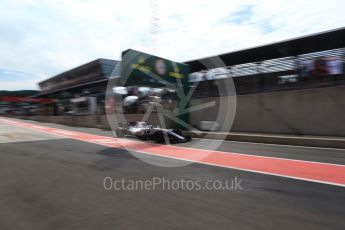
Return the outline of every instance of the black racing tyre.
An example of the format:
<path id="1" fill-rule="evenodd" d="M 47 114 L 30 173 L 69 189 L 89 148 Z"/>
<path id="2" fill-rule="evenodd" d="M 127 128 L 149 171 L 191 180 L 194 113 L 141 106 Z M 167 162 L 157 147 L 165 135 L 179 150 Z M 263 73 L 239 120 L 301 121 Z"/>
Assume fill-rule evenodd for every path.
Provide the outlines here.
<path id="1" fill-rule="evenodd" d="M 141 135 L 137 135 L 136 137 L 141 140 L 147 140 L 147 138 L 146 137 Z"/>
<path id="2" fill-rule="evenodd" d="M 157 132 L 153 134 L 152 140 L 159 143 L 164 142 L 164 136 L 162 132 Z"/>
<path id="3" fill-rule="evenodd" d="M 116 128 L 115 134 L 116 132 L 116 137 L 124 137 L 124 130 L 119 128 L 117 130 Z"/>

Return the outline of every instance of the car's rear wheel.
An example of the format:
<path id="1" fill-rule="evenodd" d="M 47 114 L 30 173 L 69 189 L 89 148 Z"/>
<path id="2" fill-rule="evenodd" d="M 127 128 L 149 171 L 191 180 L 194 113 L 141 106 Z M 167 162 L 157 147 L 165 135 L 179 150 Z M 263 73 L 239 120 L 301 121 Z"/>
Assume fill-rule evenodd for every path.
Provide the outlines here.
<path id="1" fill-rule="evenodd" d="M 116 132 L 116 137 L 124 137 L 124 130 L 119 128 L 117 130 L 116 128 L 115 134 Z"/>

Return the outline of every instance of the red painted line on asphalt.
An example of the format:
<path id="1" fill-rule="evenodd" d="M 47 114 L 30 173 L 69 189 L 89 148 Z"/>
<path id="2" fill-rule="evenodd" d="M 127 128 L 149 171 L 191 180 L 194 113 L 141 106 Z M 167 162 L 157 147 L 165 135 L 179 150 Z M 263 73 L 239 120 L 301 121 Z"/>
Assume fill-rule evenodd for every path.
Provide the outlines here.
<path id="1" fill-rule="evenodd" d="M 315 182 L 341 186 L 345 186 L 345 166 L 341 165 L 290 159 L 269 157 L 236 153 L 224 152 L 200 149 L 196 149 L 177 146 L 166 145 L 162 145 L 151 143 L 147 143 L 139 141 L 108 137 L 59 129 L 50 127 L 33 125 L 29 123 L 2 118 L 0 120 L 14 125 L 28 128 L 61 136 L 110 147 L 119 148 L 123 148 L 135 151 L 140 153 L 200 163 L 229 168 L 265 174 L 285 177 Z"/>

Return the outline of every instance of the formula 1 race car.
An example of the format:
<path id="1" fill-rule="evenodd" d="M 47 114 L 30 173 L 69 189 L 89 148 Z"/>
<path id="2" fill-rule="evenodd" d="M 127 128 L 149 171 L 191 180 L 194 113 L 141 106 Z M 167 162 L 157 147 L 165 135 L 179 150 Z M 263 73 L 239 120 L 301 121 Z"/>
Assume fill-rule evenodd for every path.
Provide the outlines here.
<path id="1" fill-rule="evenodd" d="M 189 142 L 192 137 L 183 135 L 181 130 L 173 129 L 165 129 L 158 127 L 154 127 L 147 122 L 142 121 L 136 122 L 138 121 L 128 121 L 126 125 L 120 124 L 116 130 L 116 137 L 123 137 L 126 135 L 134 136 L 142 140 L 149 140 L 154 141 L 158 143 L 182 143 Z"/>

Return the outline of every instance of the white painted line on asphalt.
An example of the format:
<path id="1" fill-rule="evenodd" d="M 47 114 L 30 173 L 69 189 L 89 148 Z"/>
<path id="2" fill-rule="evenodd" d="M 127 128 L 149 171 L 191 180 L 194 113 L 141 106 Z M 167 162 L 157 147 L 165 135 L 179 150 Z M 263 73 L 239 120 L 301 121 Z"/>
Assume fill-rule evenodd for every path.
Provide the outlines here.
<path id="1" fill-rule="evenodd" d="M 305 146 L 293 145 L 280 144 L 266 143 L 252 142 L 238 141 L 224 140 L 220 140 L 212 139 L 202 138 L 205 140 L 219 141 L 222 142 L 222 141 L 236 143 L 248 144 L 257 145 L 262 145 L 275 146 L 279 146 L 295 148 L 304 148 L 326 150 L 344 151 L 345 153 L 345 149 L 338 148 L 324 147 Z M 195 139 L 201 139 L 199 138 L 192 138 Z"/>

